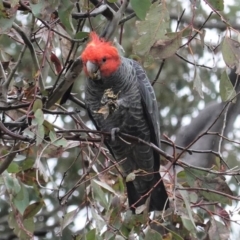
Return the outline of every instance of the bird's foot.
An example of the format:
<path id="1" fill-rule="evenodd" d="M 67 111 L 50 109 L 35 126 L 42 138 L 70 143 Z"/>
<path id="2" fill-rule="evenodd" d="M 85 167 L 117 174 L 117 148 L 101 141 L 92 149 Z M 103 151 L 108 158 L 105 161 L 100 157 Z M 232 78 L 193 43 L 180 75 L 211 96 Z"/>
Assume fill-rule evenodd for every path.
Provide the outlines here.
<path id="1" fill-rule="evenodd" d="M 111 140 L 114 141 L 115 141 L 116 135 L 119 131 L 120 133 L 120 128 L 112 128 L 111 131 Z"/>

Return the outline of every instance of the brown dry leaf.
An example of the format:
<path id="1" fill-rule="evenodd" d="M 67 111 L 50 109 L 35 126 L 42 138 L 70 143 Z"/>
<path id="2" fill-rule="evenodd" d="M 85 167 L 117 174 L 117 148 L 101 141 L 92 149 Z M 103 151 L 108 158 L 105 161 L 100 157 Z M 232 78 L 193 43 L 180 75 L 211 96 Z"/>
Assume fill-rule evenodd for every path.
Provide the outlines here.
<path id="1" fill-rule="evenodd" d="M 103 114 L 105 120 L 109 115 L 109 107 L 107 103 L 106 105 L 105 105 L 98 110 L 97 113 L 99 113 Z"/>
<path id="2" fill-rule="evenodd" d="M 156 59 L 165 59 L 170 57 L 173 56 L 180 46 L 181 45 L 182 33 L 183 32 L 178 32 L 174 37 L 166 39 L 161 39 L 155 42 L 153 46 L 152 46 L 150 50 L 150 54 Z"/>

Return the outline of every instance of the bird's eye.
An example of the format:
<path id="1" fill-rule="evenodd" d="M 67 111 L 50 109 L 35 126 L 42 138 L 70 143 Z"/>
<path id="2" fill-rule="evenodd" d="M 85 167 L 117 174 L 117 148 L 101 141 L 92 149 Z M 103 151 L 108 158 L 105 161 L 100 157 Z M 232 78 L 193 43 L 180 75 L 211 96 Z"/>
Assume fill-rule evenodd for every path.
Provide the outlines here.
<path id="1" fill-rule="evenodd" d="M 107 59 L 105 58 L 107 57 L 103 57 L 102 60 L 102 62 L 106 62 Z"/>

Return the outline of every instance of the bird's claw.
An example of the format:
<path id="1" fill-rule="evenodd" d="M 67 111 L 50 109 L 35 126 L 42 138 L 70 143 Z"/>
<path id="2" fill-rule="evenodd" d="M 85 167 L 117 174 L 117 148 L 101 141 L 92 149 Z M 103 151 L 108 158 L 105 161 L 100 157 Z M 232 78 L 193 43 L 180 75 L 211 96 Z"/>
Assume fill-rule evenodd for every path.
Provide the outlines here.
<path id="1" fill-rule="evenodd" d="M 111 140 L 114 141 L 115 141 L 116 135 L 119 131 L 120 133 L 120 129 L 118 128 L 112 128 L 111 131 Z"/>

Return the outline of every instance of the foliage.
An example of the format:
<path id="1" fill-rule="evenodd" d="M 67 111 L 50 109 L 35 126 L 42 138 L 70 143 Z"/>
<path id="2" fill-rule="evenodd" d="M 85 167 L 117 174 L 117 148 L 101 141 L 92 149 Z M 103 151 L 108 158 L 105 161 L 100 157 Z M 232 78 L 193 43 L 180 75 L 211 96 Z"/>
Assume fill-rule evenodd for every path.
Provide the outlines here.
<path id="1" fill-rule="evenodd" d="M 114 0 L 107 1 L 111 7 L 111 11 L 103 3 L 100 8 L 94 0 L 71 1 L 67 0 L 39 1 L 0 1 L 0 108 L 1 112 L 0 133 L 1 140 L 0 151 L 0 227 L 1 239 L 10 239 L 16 237 L 20 239 L 65 239 L 166 239 L 228 239 L 233 228 L 232 222 L 239 224 L 234 218 L 238 213 L 235 207 L 239 199 L 236 184 L 239 173 L 237 158 L 238 142 L 232 140 L 237 132 L 232 132 L 229 138 L 223 136 L 225 128 L 232 128 L 233 122 L 223 121 L 223 126 L 214 133 L 209 130 L 200 129 L 195 138 L 181 148 L 172 141 L 181 127 L 209 103 L 214 101 L 223 102 L 227 109 L 233 102 L 238 103 L 238 92 L 228 75 L 228 68 L 235 68 L 239 75 L 239 27 L 235 21 L 238 4 L 228 6 L 223 0 L 195 1 L 168 1 L 132 0 L 118 26 L 115 35 L 125 50 L 125 56 L 139 60 L 145 68 L 154 87 L 160 106 L 162 141 L 162 151 L 155 148 L 161 156 L 164 165 L 162 174 L 171 202 L 171 207 L 162 213 L 153 217 L 151 221 L 147 212 L 133 216 L 128 207 L 124 182 L 117 164 L 103 143 L 110 134 L 92 130 L 92 124 L 87 115 L 84 104 L 84 77 L 79 59 L 87 41 L 90 29 L 99 32 L 116 16 L 120 1 Z M 200 138 L 213 135 L 219 139 L 219 147 L 217 151 L 211 148 L 199 150 L 204 162 L 205 153 L 214 157 L 210 167 L 193 166 L 184 160 L 184 155 Z M 69 101 L 63 105 L 58 105 L 59 101 L 72 82 L 75 82 Z M 137 140 L 120 132 L 121 139 L 130 143 Z M 133 172 L 127 177 L 127 181 L 132 181 L 139 172 Z M 225 148 L 220 145 L 224 139 L 228 141 Z M 179 171 L 173 165 L 179 165 L 183 168 Z M 205 122 L 211 127 L 216 122 Z M 233 164 L 225 163 L 229 158 Z M 226 182 L 226 175 L 231 185 Z M 218 121 L 218 114 L 214 120 Z M 167 152 L 167 145 L 171 150 Z"/>

